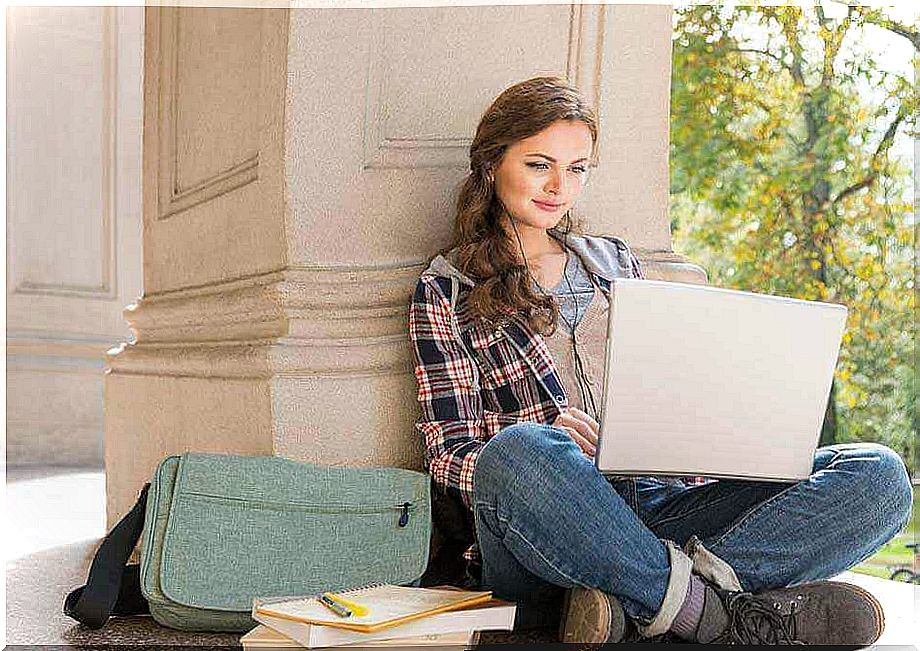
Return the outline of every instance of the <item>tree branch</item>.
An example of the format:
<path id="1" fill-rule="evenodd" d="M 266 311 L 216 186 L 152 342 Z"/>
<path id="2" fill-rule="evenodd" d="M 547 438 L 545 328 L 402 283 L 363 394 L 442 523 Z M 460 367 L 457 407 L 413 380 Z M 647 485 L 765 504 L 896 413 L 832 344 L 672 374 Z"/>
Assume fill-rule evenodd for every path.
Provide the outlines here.
<path id="1" fill-rule="evenodd" d="M 920 52 L 920 30 L 913 29 L 909 26 L 885 16 L 880 9 L 873 9 L 863 6 L 852 7 L 866 22 L 888 30 L 909 40 L 912 44 L 916 51 Z"/>
<path id="2" fill-rule="evenodd" d="M 875 167 L 880 158 L 887 153 L 893 143 L 895 136 L 900 125 L 906 117 L 906 113 L 902 105 L 898 112 L 889 125 L 871 158 L 869 163 L 870 171 L 867 175 L 855 183 L 840 191 L 832 201 L 830 205 L 835 206 L 846 197 L 872 185 L 879 178 L 879 172 Z"/>
<path id="3" fill-rule="evenodd" d="M 792 53 L 793 59 L 789 68 L 793 78 L 799 87 L 805 88 L 805 83 L 803 67 L 803 52 L 798 32 L 798 20 L 801 15 L 801 10 L 786 7 L 784 13 L 777 15 L 777 19 L 780 23 L 783 32 Z"/>
<path id="4" fill-rule="evenodd" d="M 773 59 L 779 63 L 784 68 L 791 71 L 790 65 L 784 61 L 781 57 L 770 51 L 751 48 L 725 48 L 725 51 L 745 53 L 754 53 L 763 55 Z"/>
<path id="5" fill-rule="evenodd" d="M 822 29 L 821 38 L 824 43 L 824 53 L 822 71 L 821 86 L 826 88 L 830 86 L 834 74 L 833 67 L 844 39 L 852 21 L 852 8 L 848 7 L 847 15 L 835 30 L 828 26 L 832 22 L 827 18 L 822 5 L 816 5 L 816 11 L 820 25 Z"/>

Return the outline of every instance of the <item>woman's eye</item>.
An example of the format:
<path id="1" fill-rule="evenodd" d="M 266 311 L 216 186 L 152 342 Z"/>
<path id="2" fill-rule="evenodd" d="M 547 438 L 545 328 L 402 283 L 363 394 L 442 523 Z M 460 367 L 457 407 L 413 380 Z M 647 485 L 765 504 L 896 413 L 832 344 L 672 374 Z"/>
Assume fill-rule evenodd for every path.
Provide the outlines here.
<path id="1" fill-rule="evenodd" d="M 582 174 L 586 173 L 587 170 L 588 169 L 582 166 L 576 166 L 570 169 L 576 173 L 577 174 Z"/>
<path id="2" fill-rule="evenodd" d="M 541 162 L 528 162 L 527 166 L 532 168 L 541 170 L 545 170 L 549 168 L 548 164 Z"/>

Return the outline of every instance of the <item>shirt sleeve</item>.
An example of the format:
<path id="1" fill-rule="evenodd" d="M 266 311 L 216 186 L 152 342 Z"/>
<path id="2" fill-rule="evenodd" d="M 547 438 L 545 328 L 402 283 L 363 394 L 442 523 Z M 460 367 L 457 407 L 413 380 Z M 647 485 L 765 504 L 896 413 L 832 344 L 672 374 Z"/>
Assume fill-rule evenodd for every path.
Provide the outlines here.
<path id="1" fill-rule="evenodd" d="M 421 278 L 418 283 L 409 310 L 409 333 L 415 357 L 415 372 L 421 416 L 415 424 L 425 443 L 425 461 L 434 482 L 450 488 L 457 489 L 465 505 L 472 508 L 473 476 L 476 461 L 486 439 L 482 403 L 478 382 L 478 369 L 475 361 L 462 343 L 450 303 L 432 278 Z"/>

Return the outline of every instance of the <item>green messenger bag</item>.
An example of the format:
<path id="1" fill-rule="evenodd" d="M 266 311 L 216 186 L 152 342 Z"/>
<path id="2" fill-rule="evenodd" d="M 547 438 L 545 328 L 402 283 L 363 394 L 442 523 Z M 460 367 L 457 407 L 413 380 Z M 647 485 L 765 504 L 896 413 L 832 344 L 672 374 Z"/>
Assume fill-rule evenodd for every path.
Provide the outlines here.
<path id="1" fill-rule="evenodd" d="M 164 458 L 133 508 L 104 539 L 94 558 L 86 585 L 71 592 L 65 600 L 64 613 L 93 628 L 101 628 L 111 615 L 150 614 L 159 624 L 180 630 L 242 632 L 256 626 L 250 615 L 253 597 L 314 594 L 326 590 L 338 591 L 371 583 L 415 585 L 427 567 L 431 526 L 429 475 L 396 468 L 351 468 L 314 466 L 278 457 L 255 457 L 192 453 Z M 125 565 L 139 537 L 140 565 Z"/>

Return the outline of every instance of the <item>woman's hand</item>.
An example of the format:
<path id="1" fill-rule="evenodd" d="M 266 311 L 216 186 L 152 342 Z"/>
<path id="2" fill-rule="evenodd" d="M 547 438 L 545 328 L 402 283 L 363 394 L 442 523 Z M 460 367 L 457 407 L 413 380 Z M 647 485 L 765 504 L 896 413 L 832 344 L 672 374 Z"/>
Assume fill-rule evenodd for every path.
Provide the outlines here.
<path id="1" fill-rule="evenodd" d="M 588 414 L 581 410 L 574 407 L 570 407 L 562 413 L 553 421 L 552 426 L 563 429 L 579 446 L 587 457 L 594 458 L 598 439 L 599 423 Z"/>

